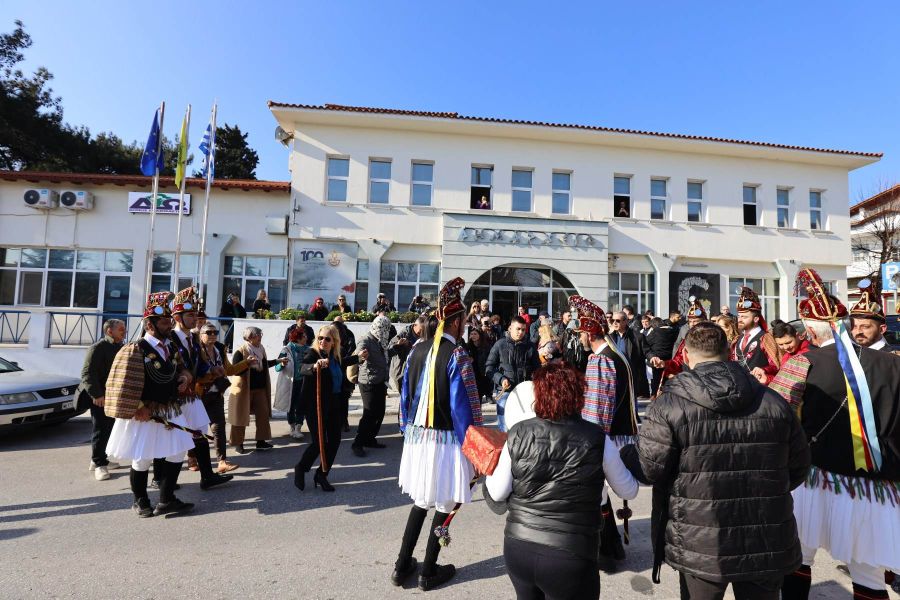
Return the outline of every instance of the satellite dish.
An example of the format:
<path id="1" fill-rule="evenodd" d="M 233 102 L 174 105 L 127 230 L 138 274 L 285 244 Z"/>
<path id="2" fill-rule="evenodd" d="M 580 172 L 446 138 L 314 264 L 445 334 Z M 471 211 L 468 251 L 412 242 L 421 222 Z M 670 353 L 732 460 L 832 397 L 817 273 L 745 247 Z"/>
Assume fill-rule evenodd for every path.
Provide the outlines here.
<path id="1" fill-rule="evenodd" d="M 285 130 L 280 126 L 277 126 L 275 130 L 275 139 L 279 142 L 286 147 L 288 147 L 288 141 L 293 139 L 293 135 Z"/>

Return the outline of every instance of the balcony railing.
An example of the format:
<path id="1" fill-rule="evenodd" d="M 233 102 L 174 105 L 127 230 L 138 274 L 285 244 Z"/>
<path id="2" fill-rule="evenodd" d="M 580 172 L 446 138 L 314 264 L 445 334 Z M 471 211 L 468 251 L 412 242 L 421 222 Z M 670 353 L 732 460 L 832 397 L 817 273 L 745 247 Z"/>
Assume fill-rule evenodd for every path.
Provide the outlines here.
<path id="1" fill-rule="evenodd" d="M 50 312 L 50 317 L 48 346 L 88 346 L 94 344 L 103 337 L 102 325 L 107 319 L 118 319 L 126 322 L 127 334 L 126 341 L 130 342 L 138 340 L 143 334 L 142 315 L 72 312 Z M 220 327 L 227 329 L 232 319 L 216 319 L 209 320 L 220 323 Z"/>
<path id="2" fill-rule="evenodd" d="M 0 313 L 0 344 L 20 344 L 24 345 L 28 343 L 29 323 L 30 325 L 31 315 L 29 311 L 9 310 L 2 310 Z"/>

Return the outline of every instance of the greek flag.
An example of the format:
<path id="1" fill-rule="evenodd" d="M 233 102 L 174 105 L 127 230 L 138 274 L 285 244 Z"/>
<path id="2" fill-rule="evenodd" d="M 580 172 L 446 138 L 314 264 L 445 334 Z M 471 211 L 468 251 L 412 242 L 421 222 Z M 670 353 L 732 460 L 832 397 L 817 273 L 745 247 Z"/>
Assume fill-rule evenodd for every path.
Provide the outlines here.
<path id="1" fill-rule="evenodd" d="M 215 130 L 212 122 L 210 122 L 199 145 L 199 149 L 204 156 L 201 172 L 203 177 L 208 178 L 210 181 L 214 179 L 215 159 Z"/>

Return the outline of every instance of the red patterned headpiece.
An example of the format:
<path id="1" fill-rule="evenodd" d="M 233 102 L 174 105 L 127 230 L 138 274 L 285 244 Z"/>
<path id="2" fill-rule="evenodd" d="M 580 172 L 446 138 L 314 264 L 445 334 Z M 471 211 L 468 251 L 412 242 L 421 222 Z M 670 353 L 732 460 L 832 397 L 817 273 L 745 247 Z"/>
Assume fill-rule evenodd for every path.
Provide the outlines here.
<path id="1" fill-rule="evenodd" d="M 143 318 L 162 317 L 171 317 L 172 314 L 169 305 L 169 299 L 173 294 L 168 291 L 151 293 L 148 297 L 143 316 Z"/>
<path id="2" fill-rule="evenodd" d="M 698 317 L 705 320 L 708 318 L 705 309 L 699 299 L 695 296 L 689 296 L 689 305 L 686 314 L 686 318 L 694 317 Z"/>
<path id="3" fill-rule="evenodd" d="M 754 290 L 746 286 L 738 288 L 737 292 L 739 297 L 738 299 L 736 308 L 737 312 L 745 312 L 752 311 L 761 312 L 762 310 L 759 296 Z"/>
<path id="4" fill-rule="evenodd" d="M 450 317 L 462 312 L 466 311 L 461 296 L 461 291 L 466 282 L 461 278 L 457 277 L 446 283 L 440 291 L 438 299 L 438 305 L 435 314 L 439 320 L 444 321 Z"/>
<path id="5" fill-rule="evenodd" d="M 193 287 L 189 287 L 178 292 L 173 301 L 172 314 L 180 314 L 186 312 L 195 311 L 199 309 L 196 293 Z"/>
<path id="6" fill-rule="evenodd" d="M 794 293 L 799 298 L 804 295 L 807 297 L 800 301 L 798 310 L 799 318 L 804 319 L 822 321 L 837 321 L 847 316 L 848 312 L 845 306 L 835 297 L 827 292 L 821 278 L 817 272 L 810 268 L 802 268 L 797 276 Z"/>
<path id="7" fill-rule="evenodd" d="M 574 331 L 589 333 L 589 334 L 602 336 L 608 334 L 608 329 L 606 321 L 605 313 L 602 308 L 585 298 L 578 295 L 569 296 L 569 304 L 577 310 L 578 314 L 578 325 Z"/>
<path id="8" fill-rule="evenodd" d="M 849 313 L 851 317 L 867 318 L 885 322 L 885 316 L 881 305 L 875 301 L 875 291 L 870 280 L 866 278 L 859 282 L 858 287 L 861 295 L 859 300 L 850 308 Z"/>

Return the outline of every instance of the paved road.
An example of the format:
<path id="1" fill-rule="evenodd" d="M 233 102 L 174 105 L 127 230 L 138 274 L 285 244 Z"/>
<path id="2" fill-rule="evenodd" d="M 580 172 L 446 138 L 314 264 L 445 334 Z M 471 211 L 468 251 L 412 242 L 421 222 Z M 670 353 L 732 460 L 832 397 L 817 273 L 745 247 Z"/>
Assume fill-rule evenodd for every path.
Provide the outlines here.
<path id="1" fill-rule="evenodd" d="M 294 489 L 290 477 L 302 446 L 288 438 L 285 421 L 273 423 L 276 450 L 233 457 L 240 468 L 233 482 L 208 492 L 199 490 L 199 474 L 183 471 L 180 498 L 198 503 L 195 514 L 186 517 L 138 519 L 131 511 L 127 468 L 114 470 L 110 481 L 96 482 L 88 471 L 90 422 L 82 416 L 65 425 L 0 438 L 0 598 L 191 598 L 344 599 L 420 597 L 424 594 L 411 584 L 405 590 L 392 587 L 388 581 L 410 505 L 395 484 L 402 442 L 395 425 L 384 427 L 382 440 L 389 446 L 361 460 L 351 456 L 347 433 L 331 478 L 338 490 L 331 495 L 312 488 L 311 477 L 304 493 Z M 480 500 L 463 508 L 452 526 L 453 544 L 442 552 L 441 560 L 455 563 L 459 574 L 446 588 L 427 593 L 432 598 L 513 598 L 502 556 L 503 517 L 494 516 Z M 633 504 L 632 545 L 619 573 L 602 576 L 602 598 L 677 598 L 677 575 L 664 566 L 661 586 L 650 582 L 649 519 L 650 492 L 645 488 Z M 814 598 L 849 598 L 849 579 L 824 552 L 814 572 Z M 424 550 L 424 536 L 416 550 L 420 560 Z"/>

